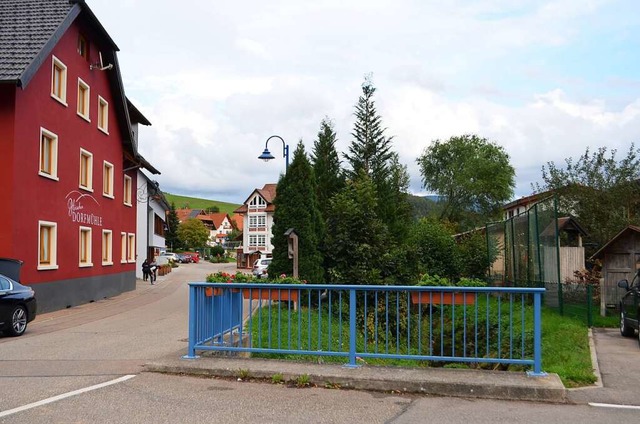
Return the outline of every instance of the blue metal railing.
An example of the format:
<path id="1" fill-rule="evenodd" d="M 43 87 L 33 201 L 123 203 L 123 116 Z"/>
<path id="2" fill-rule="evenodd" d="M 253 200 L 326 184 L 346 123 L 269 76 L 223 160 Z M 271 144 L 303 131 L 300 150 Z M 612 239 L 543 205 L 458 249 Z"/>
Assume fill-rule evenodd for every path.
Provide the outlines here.
<path id="1" fill-rule="evenodd" d="M 196 358 L 196 351 L 228 351 L 273 354 L 346 357 L 348 367 L 356 367 L 359 359 L 369 358 L 423 360 L 441 363 L 448 362 L 498 364 L 512 364 L 532 368 L 529 374 L 535 376 L 545 375 L 541 369 L 541 296 L 544 288 L 388 286 L 326 285 L 283 285 L 251 283 L 190 283 L 189 320 L 189 344 L 186 358 Z"/>

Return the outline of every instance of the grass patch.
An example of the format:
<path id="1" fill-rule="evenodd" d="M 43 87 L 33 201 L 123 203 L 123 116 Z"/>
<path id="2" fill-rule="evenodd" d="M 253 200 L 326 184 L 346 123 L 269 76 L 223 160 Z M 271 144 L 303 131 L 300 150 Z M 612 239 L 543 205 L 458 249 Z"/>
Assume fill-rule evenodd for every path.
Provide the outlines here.
<path id="1" fill-rule="evenodd" d="M 363 332 L 359 331 L 356 342 L 358 352 L 369 352 L 423 355 L 449 355 L 454 348 L 457 356 L 474 356 L 474 349 L 478 348 L 478 357 L 486 354 L 486 326 L 484 321 L 476 328 L 468 323 L 475 318 L 475 307 L 480 318 L 489 317 L 489 357 L 505 357 L 510 353 L 508 322 L 513 319 L 515 331 L 512 342 L 514 350 L 521 349 L 522 339 L 520 333 L 522 316 L 525 316 L 525 357 L 532 357 L 532 307 L 525 305 L 524 314 L 518 303 L 509 312 L 509 303 L 504 301 L 499 306 L 493 298 L 489 303 L 480 301 L 477 306 L 468 306 L 466 332 L 457 329 L 455 339 L 450 334 L 451 323 L 447 315 L 452 312 L 451 306 L 442 308 L 440 313 L 444 314 L 444 334 L 434 328 L 441 323 L 439 315 L 433 315 L 433 326 L 414 317 L 416 311 L 412 308 L 411 331 L 402 332 L 399 340 L 390 340 L 389 333 L 376 337 L 369 334 L 366 339 Z M 323 305 L 319 314 L 316 308 L 301 307 L 297 312 L 286 301 L 260 310 L 251 321 L 252 342 L 254 347 L 294 350 L 308 350 L 311 354 L 298 354 L 254 353 L 253 357 L 275 358 L 302 361 L 345 364 L 348 360 L 346 356 L 320 355 L 325 352 L 348 352 L 349 347 L 348 308 L 334 308 L 330 314 L 327 305 Z M 572 317 L 567 315 L 561 316 L 556 310 L 542 307 L 542 340 L 543 358 L 542 369 L 547 372 L 557 373 L 566 387 L 578 387 L 592 384 L 596 379 L 593 373 L 587 333 L 586 319 Z M 441 362 L 437 363 L 424 360 L 366 358 L 360 362 L 382 366 L 468 368 L 495 369 L 518 371 L 524 370 L 523 366 L 476 363 Z M 464 321 L 461 306 L 455 306 L 455 328 L 463 329 Z M 476 331 L 484 334 L 478 340 L 478 347 L 474 345 Z M 498 329 L 502 335 L 501 345 L 496 342 Z M 611 316 L 596 322 L 611 323 Z M 395 338 L 395 324 L 390 333 Z M 342 309 L 342 317 L 335 313 Z M 461 351 L 466 343 L 466 352 Z M 465 343 L 460 342 L 465 336 Z"/>
<path id="2" fill-rule="evenodd" d="M 220 212 L 232 215 L 234 210 L 238 208 L 240 205 L 211 200 L 178 195 L 164 192 L 165 197 L 170 204 L 174 202 L 176 209 L 188 208 L 193 209 L 206 209 L 212 207 L 218 207 Z"/>

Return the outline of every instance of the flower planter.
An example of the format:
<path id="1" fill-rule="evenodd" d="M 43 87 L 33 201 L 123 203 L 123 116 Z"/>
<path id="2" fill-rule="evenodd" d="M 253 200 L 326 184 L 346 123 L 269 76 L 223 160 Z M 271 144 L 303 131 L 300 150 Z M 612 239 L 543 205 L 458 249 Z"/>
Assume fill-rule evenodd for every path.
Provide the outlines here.
<path id="1" fill-rule="evenodd" d="M 440 292 L 434 291 L 432 292 L 411 292 L 411 298 L 412 304 L 435 304 L 452 305 L 475 304 L 476 297 L 475 293 L 470 293 Z"/>
<path id="2" fill-rule="evenodd" d="M 218 296 L 222 295 L 224 290 L 229 290 L 227 289 L 216 287 L 208 287 L 206 288 L 205 289 L 205 296 L 209 297 L 214 296 Z M 237 293 L 241 290 L 237 288 L 234 288 L 230 289 L 232 293 Z"/>
<path id="3" fill-rule="evenodd" d="M 264 289 L 266 288 L 259 289 L 256 288 L 252 289 L 242 289 L 244 299 L 257 299 L 277 301 L 298 301 L 299 289 L 282 289 L 280 290 L 276 288 L 272 289 Z"/>

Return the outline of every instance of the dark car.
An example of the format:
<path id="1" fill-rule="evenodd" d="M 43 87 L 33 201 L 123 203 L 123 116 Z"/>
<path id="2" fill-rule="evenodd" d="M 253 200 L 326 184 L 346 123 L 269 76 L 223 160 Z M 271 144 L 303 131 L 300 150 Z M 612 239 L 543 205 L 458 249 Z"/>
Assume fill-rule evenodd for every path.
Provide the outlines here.
<path id="1" fill-rule="evenodd" d="M 639 330 L 640 324 L 640 281 L 636 276 L 630 285 L 627 279 L 618 282 L 618 286 L 626 290 L 626 292 L 620 301 L 619 307 L 620 313 L 620 331 L 623 336 L 628 337 L 634 336 L 636 330 Z M 640 331 L 638 331 L 638 340 L 640 344 Z"/>
<path id="2" fill-rule="evenodd" d="M 5 275 L 0 274 L 0 331 L 11 336 L 20 336 L 26 331 L 27 325 L 30 322 L 36 317 L 37 304 L 34 292 L 31 288 L 20 284 Z"/>
<path id="3" fill-rule="evenodd" d="M 179 254 L 176 254 L 178 262 L 183 263 L 189 263 L 193 262 L 193 260 L 191 256 L 187 254 L 181 253 L 177 253 Z"/>

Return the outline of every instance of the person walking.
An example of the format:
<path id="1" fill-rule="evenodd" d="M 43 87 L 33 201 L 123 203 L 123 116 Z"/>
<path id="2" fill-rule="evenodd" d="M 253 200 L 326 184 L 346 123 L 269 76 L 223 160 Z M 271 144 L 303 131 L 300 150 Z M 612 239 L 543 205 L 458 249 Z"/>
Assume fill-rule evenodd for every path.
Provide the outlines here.
<path id="1" fill-rule="evenodd" d="M 151 266 L 148 260 L 146 258 L 142 264 L 143 280 L 143 281 L 147 281 L 151 276 L 151 284 L 154 284 L 153 276 L 151 273 Z"/>

